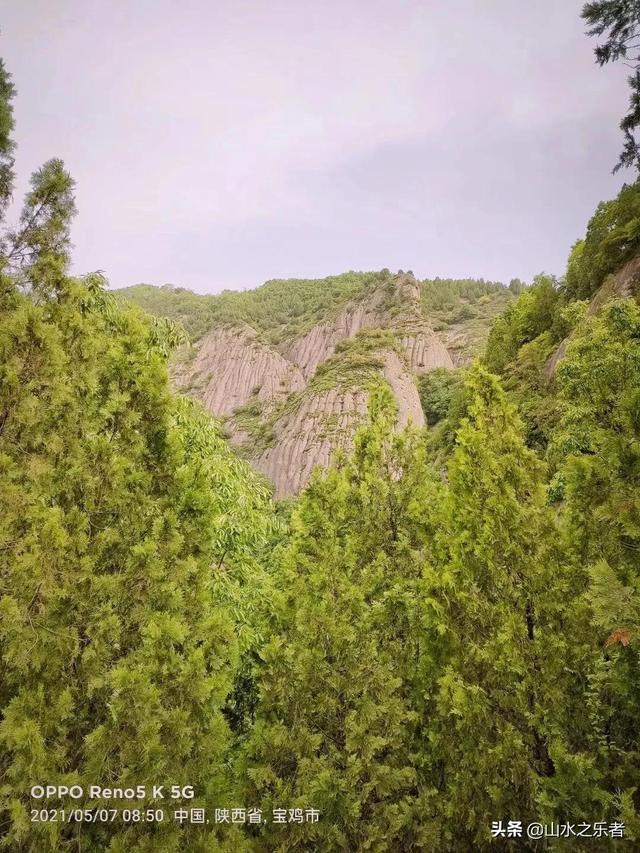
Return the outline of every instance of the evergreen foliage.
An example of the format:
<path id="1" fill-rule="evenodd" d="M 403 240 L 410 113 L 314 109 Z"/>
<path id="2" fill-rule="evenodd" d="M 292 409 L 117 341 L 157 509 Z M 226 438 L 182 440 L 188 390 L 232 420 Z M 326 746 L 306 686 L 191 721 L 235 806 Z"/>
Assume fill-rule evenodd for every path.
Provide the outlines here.
<path id="1" fill-rule="evenodd" d="M 456 371 L 445 368 L 438 368 L 428 371 L 419 378 L 418 385 L 421 403 L 427 424 L 433 426 L 440 422 L 448 416 L 454 397 L 461 387 L 463 379 L 463 371 Z"/>
<path id="2" fill-rule="evenodd" d="M 0 221 L 3 216 L 10 201 L 13 187 L 14 175 L 13 167 L 14 163 L 13 153 L 15 146 L 12 136 L 14 124 L 12 100 L 15 94 L 15 88 L 2 60 L 0 58 Z"/>
<path id="3" fill-rule="evenodd" d="M 275 342 L 302 332 L 351 300 L 363 295 L 377 285 L 387 280 L 389 272 L 377 273 L 351 272 L 318 280 L 305 279 L 273 280 L 254 290 L 240 291 L 224 291 L 217 296 L 199 295 L 183 288 L 175 288 L 169 285 L 159 288 L 148 285 L 139 285 L 116 291 L 116 298 L 124 300 L 132 300 L 150 313 L 180 322 L 194 341 L 200 338 L 215 325 L 249 325 Z"/>
<path id="4" fill-rule="evenodd" d="M 227 445 L 218 424 L 193 402 L 170 393 L 167 360 L 186 333 L 197 339 L 215 323 L 250 324 L 276 344 L 380 286 L 393 298 L 389 270 L 308 281 L 272 281 L 255 291 L 204 298 L 179 289 L 138 287 L 113 296 L 100 275 L 69 276 L 73 182 L 60 160 L 52 159 L 34 174 L 19 221 L 0 242 L 0 849 L 28 853 L 220 851 L 481 851 L 511 849 L 510 839 L 491 840 L 492 821 L 624 821 L 627 850 L 637 849 L 640 835 L 640 309 L 632 288 L 616 292 L 612 275 L 638 254 L 638 185 L 625 186 L 616 200 L 601 204 L 571 255 L 562 281 L 539 275 L 531 285 L 436 279 L 420 283 L 421 308 L 448 328 L 497 317 L 482 361 L 463 371 L 430 371 L 419 380 L 429 430 L 395 432 L 397 413 L 390 389 L 378 379 L 384 353 L 398 346 L 392 334 L 369 330 L 339 345 L 308 386 L 314 391 L 351 383 L 370 388 L 369 418 L 350 451 L 315 476 L 298 499 L 274 507 L 266 485 Z M 266 819 L 260 825 L 31 822 L 29 792 L 32 784 L 193 785 L 192 807 L 260 806 Z M 0 62 L 0 216 L 6 212 L 13 182 L 13 84 Z M 592 26 L 614 27 L 605 60 L 616 57 L 629 32 L 616 18 L 635 4 L 587 3 Z M 270 819 L 272 808 L 318 808 L 320 821 L 279 826 Z M 269 442 L 268 423 L 251 403 L 242 413 L 254 441 Z M 269 417 L 300 404 L 295 394 Z M 600 838 L 597 850 L 617 849 L 611 838 Z M 576 838 L 572 851 L 596 849 Z M 540 849 L 524 839 L 517 849 Z"/>
<path id="5" fill-rule="evenodd" d="M 440 604 L 427 636 L 433 648 L 439 647 L 440 671 L 427 726 L 441 776 L 440 797 L 446 850 L 485 849 L 488 827 L 497 815 L 518 815 L 523 821 L 541 819 L 544 780 L 556 773 L 550 742 L 554 722 L 561 728 L 564 702 L 561 654 L 563 642 L 555 629 L 557 597 L 562 584 L 553 548 L 553 524 L 545 510 L 541 465 L 523 443 L 521 423 L 494 377 L 476 365 L 467 378 L 468 412 L 461 422 L 448 471 L 449 485 L 444 498 L 442 523 L 437 535 L 440 569 L 434 577 L 434 596 Z"/>
<path id="6" fill-rule="evenodd" d="M 118 301 L 132 301 L 154 316 L 167 318 L 184 327 L 190 339 L 196 341 L 217 325 L 249 325 L 270 344 L 277 345 L 309 330 L 313 325 L 330 319 L 343 308 L 371 294 L 377 288 L 385 288 L 390 316 L 402 308 L 396 302 L 391 273 L 387 269 L 379 272 L 353 272 L 316 280 L 272 280 L 253 290 L 239 292 L 225 291 L 218 295 L 200 295 L 183 288 L 167 285 L 160 287 L 142 284 L 113 292 Z M 462 280 L 434 279 L 420 282 L 420 303 L 424 316 L 437 327 L 448 329 L 459 325 L 468 330 L 473 349 L 485 340 L 488 325 L 513 298 L 513 291 L 499 283 L 468 279 Z"/>
<path id="7" fill-rule="evenodd" d="M 2 638 L 1 688 L 4 794 L 7 843 L 15 849 L 37 836 L 38 824 L 29 824 L 24 803 L 26 780 L 86 784 L 100 778 L 125 787 L 170 778 L 177 784 L 195 784 L 205 799 L 216 795 L 224 781 L 221 772 L 227 729 L 221 710 L 231 688 L 237 641 L 228 603 L 240 596 L 236 587 L 223 591 L 214 571 L 229 571 L 253 552 L 261 536 L 260 514 L 267 506 L 266 488 L 232 455 L 205 417 L 175 405 L 168 393 L 165 360 L 154 351 L 148 326 L 137 315 L 88 306 L 93 295 L 85 283 L 57 281 L 55 298 L 37 303 L 3 281 L 0 359 L 2 366 L 0 477 L 5 498 L 0 539 Z M 167 825 L 151 836 L 135 827 L 114 834 L 111 826 L 83 829 L 83 843 L 113 843 L 113 849 L 180 849 L 179 829 Z M 53 823 L 37 843 L 40 850 L 77 849 L 77 830 Z"/>
<path id="8" fill-rule="evenodd" d="M 509 292 L 501 282 L 489 282 L 482 279 L 437 279 L 426 280 L 421 283 L 421 303 L 426 316 L 438 316 L 438 312 L 450 311 L 461 308 L 460 304 L 475 305 L 484 298 L 495 299 L 502 308 L 509 300 Z"/>
<path id="9" fill-rule="evenodd" d="M 511 303 L 493 325 L 488 340 L 484 359 L 489 369 L 497 373 L 503 373 L 506 365 L 512 362 L 518 351 L 523 345 L 534 340 L 544 332 L 552 328 L 559 297 L 558 290 L 552 278 L 542 275 L 535 278 L 533 285 L 522 293 L 515 302 Z"/>
<path id="10" fill-rule="evenodd" d="M 635 137 L 635 132 L 640 122 L 640 57 L 638 41 L 640 34 L 640 6 L 636 0 L 592 0 L 584 5 L 581 16 L 589 26 L 587 33 L 591 36 L 607 36 L 606 41 L 595 48 L 595 57 L 600 66 L 620 60 L 634 71 L 627 79 L 630 90 L 629 108 L 627 113 L 619 123 L 624 136 L 624 145 L 618 161 L 613 171 L 617 172 L 620 168 L 633 166 L 640 171 L 640 147 Z"/>
<path id="11" fill-rule="evenodd" d="M 627 812 L 627 824 L 638 829 L 637 777 L 640 765 L 637 721 L 640 708 L 638 643 L 640 606 L 640 331 L 640 310 L 632 300 L 615 300 L 589 319 L 577 330 L 558 369 L 557 390 L 562 414 L 547 453 L 554 475 L 551 492 L 554 501 L 562 503 L 566 538 L 581 570 L 592 635 L 598 641 L 590 665 L 591 690 L 590 717 L 602 786 L 609 792 L 614 791 Z"/>
<path id="12" fill-rule="evenodd" d="M 259 849 L 349 850 L 401 850 L 428 845 L 434 840 L 431 827 L 417 818 L 431 794 L 420 782 L 415 750 L 420 664 L 420 596 L 423 542 L 430 522 L 422 517 L 422 506 L 435 504 L 438 486 L 424 465 L 424 455 L 414 437 L 392 438 L 393 403 L 388 390 L 372 395 L 372 423 L 358 434 L 354 456 L 342 461 L 324 477 L 316 477 L 301 498 L 293 517 L 291 539 L 277 566 L 283 592 L 274 637 L 262 650 L 261 695 L 256 726 L 250 741 L 246 768 L 250 795 L 271 806 L 300 807 L 315 805 L 324 814 L 324 824 L 295 827 L 285 839 L 277 827 L 266 828 Z"/>
<path id="13" fill-rule="evenodd" d="M 87 824 L 30 822 L 28 803 L 31 784 L 105 784 L 125 787 L 162 782 L 196 786 L 199 804 L 215 802 L 226 785 L 224 759 L 229 737 L 223 707 L 232 688 L 240 635 L 238 607 L 251 608 L 244 576 L 269 538 L 268 490 L 227 447 L 209 418 L 169 394 L 164 346 L 170 346 L 171 330 L 150 323 L 137 309 L 119 310 L 96 274 L 79 281 L 68 276 L 69 223 L 74 209 L 71 179 L 56 159 L 35 173 L 18 228 L 7 234 L 0 272 L 0 566 L 0 796 L 1 848 L 18 851 L 213 849 L 216 831 L 194 827 L 189 841 L 179 824 Z"/>
<path id="14" fill-rule="evenodd" d="M 566 290 L 570 299 L 589 299 L 603 283 L 607 275 L 616 271 L 629 259 L 636 256 L 640 250 L 640 184 L 636 182 L 630 185 L 625 185 L 615 199 L 600 203 L 589 222 L 584 240 L 578 241 L 573 249 L 568 263 L 565 281 Z"/>

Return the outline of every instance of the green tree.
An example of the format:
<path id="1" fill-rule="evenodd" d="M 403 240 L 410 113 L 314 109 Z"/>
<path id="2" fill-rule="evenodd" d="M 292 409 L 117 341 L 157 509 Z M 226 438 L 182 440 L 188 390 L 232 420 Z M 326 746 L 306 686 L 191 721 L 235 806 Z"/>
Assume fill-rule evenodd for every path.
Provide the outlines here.
<path id="1" fill-rule="evenodd" d="M 453 371 L 446 368 L 438 368 L 427 371 L 418 381 L 419 395 L 427 424 L 433 426 L 447 417 L 453 399 L 462 384 L 462 377 L 460 371 Z"/>
<path id="2" fill-rule="evenodd" d="M 637 737 L 637 720 L 640 713 L 640 573 L 638 557 L 640 546 L 640 308 L 631 300 L 616 300 L 591 319 L 575 334 L 558 369 L 557 382 L 564 413 L 548 455 L 555 472 L 554 496 L 563 502 L 568 538 L 583 570 L 583 584 L 587 586 L 586 598 L 591 614 L 594 651 L 591 679 L 593 687 L 591 710 L 605 786 L 610 793 L 623 792 L 629 824 L 635 823 L 635 835 L 640 836 L 640 804 L 637 787 L 640 759 Z"/>
<path id="3" fill-rule="evenodd" d="M 436 842 L 436 829 L 422 814 L 430 808 L 433 782 L 423 779 L 415 759 L 422 651 L 420 604 L 424 550 L 430 523 L 426 508 L 436 506 L 438 486 L 425 468 L 423 451 L 413 437 L 394 438 L 391 400 L 389 393 L 372 396 L 372 423 L 358 434 L 354 454 L 322 477 L 316 476 L 301 498 L 292 520 L 292 537 L 278 568 L 283 593 L 275 636 L 264 648 L 257 724 L 248 751 L 249 797 L 272 807 L 316 807 L 321 814 L 319 823 L 290 828 L 286 836 L 276 825 L 266 829 L 258 849 L 331 851 L 431 849 Z"/>
<path id="4" fill-rule="evenodd" d="M 13 187 L 14 175 L 13 167 L 14 163 L 13 153 L 15 146 L 12 136 L 14 125 L 12 102 L 15 91 L 10 75 L 5 68 L 4 63 L 0 58 L 0 222 L 10 201 Z"/>
<path id="5" fill-rule="evenodd" d="M 74 185 L 61 160 L 53 159 L 43 165 L 31 178 L 31 189 L 26 197 L 18 228 L 8 233 L 7 268 L 15 281 L 25 289 L 31 290 L 34 298 L 41 299 L 54 295 L 56 288 L 65 288 L 65 276 L 69 260 L 70 236 L 70 225 L 76 210 L 73 193 Z"/>
<path id="6" fill-rule="evenodd" d="M 633 72 L 627 79 L 631 91 L 628 112 L 621 121 L 620 127 L 624 135 L 624 146 L 613 172 L 617 172 L 620 168 L 634 166 L 640 170 L 640 148 L 634 134 L 640 122 L 640 4 L 635 0 L 596 0 L 585 3 L 581 15 L 589 27 L 586 33 L 590 36 L 601 36 L 606 34 L 606 41 L 595 48 L 596 61 L 601 66 L 621 59 Z"/>
<path id="7" fill-rule="evenodd" d="M 243 594 L 251 555 L 266 543 L 267 487 L 229 451 L 214 425 L 189 404 L 177 402 L 169 392 L 166 359 L 172 329 L 150 322 L 137 310 L 119 311 L 96 274 L 79 281 L 68 276 L 70 219 L 75 208 L 71 180 L 60 161 L 52 160 L 35 174 L 18 227 L 6 236 L 0 268 L 0 550 L 0 847 L 14 851 L 158 851 L 219 849 L 214 828 L 181 829 L 178 823 L 87 824 L 30 822 L 29 791 L 33 784 L 132 787 L 140 784 L 193 785 L 197 796 L 189 805 L 216 805 L 229 783 L 224 770 L 229 730 L 222 710 L 232 686 L 239 641 L 234 608 L 251 603 Z M 73 803 L 79 806 L 114 805 L 100 799 Z M 148 800 L 124 804 L 144 808 Z"/>
<path id="8" fill-rule="evenodd" d="M 640 546 L 640 506 L 638 499 L 640 400 L 640 308 L 631 300 L 617 300 L 608 304 L 602 312 L 589 318 L 574 335 L 558 368 L 556 379 L 563 415 L 547 457 L 564 484 L 563 495 L 568 501 L 568 509 L 576 526 L 575 537 L 581 559 L 589 563 L 605 558 L 624 573 L 620 580 L 628 581 L 637 566 L 637 551 Z"/>
<path id="9" fill-rule="evenodd" d="M 497 319 L 491 328 L 484 357 L 484 361 L 492 372 L 501 374 L 513 360 L 523 344 L 533 341 L 539 336 L 552 328 L 556 309 L 559 301 L 559 293 L 555 282 L 550 276 L 540 275 L 535 277 L 533 284 L 519 295 Z"/>
<path id="10" fill-rule="evenodd" d="M 76 284 L 50 303 L 36 304 L 14 291 L 4 295 L 0 336 L 2 375 L 0 478 L 6 500 L 0 534 L 0 608 L 2 612 L 2 656 L 0 690 L 5 844 L 12 849 L 107 849 L 181 849 L 178 829 L 143 830 L 93 826 L 89 829 L 56 823 L 40 828 L 28 821 L 27 802 L 29 784 L 88 784 L 97 780 L 124 787 L 161 781 L 195 785 L 202 802 L 212 803 L 224 782 L 222 768 L 227 729 L 221 710 L 231 686 L 236 643 L 232 622 L 221 607 L 214 570 L 242 535 L 243 524 L 206 474 L 228 466 L 211 444 L 192 453 L 197 425 L 177 424 L 167 386 L 165 366 L 149 344 L 150 331 L 136 315 L 118 315 L 111 322 L 82 307 L 88 291 Z M 238 493 L 232 479 L 226 476 L 223 486 Z"/>
<path id="11" fill-rule="evenodd" d="M 623 187 L 615 199 L 600 203 L 589 222 L 585 238 L 575 244 L 569 257 L 563 290 L 570 300 L 591 298 L 603 284 L 607 276 L 618 271 L 624 263 L 637 255 L 640 250 L 640 186 L 637 182 Z"/>
<path id="12" fill-rule="evenodd" d="M 555 777 L 554 741 L 562 731 L 569 704 L 562 670 L 566 641 L 556 628 L 563 597 L 572 591 L 569 576 L 561 574 L 553 527 L 545 507 L 541 465 L 523 443 L 522 425 L 495 378 L 477 364 L 470 372 L 467 385 L 469 400 L 448 472 L 449 487 L 443 509 L 443 522 L 437 536 L 440 546 L 430 599 L 441 602 L 439 615 L 425 622 L 433 626 L 426 640 L 428 647 L 440 647 L 440 673 L 426 721 L 432 746 L 431 762 L 439 771 L 440 806 L 444 831 L 442 850 L 487 850 L 492 819 L 540 820 L 549 809 L 543 798 L 546 781 Z"/>

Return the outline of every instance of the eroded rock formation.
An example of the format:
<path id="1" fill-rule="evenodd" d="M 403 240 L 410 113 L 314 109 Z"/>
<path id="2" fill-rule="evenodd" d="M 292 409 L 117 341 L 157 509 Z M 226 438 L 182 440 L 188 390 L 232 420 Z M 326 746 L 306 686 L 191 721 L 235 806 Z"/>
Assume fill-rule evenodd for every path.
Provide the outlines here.
<path id="1" fill-rule="evenodd" d="M 256 332 L 248 327 L 214 329 L 199 342 L 196 355 L 188 366 L 174 372 L 177 387 L 198 389 L 198 396 L 209 411 L 217 416 L 226 416 L 243 406 L 254 396 L 265 402 L 272 402 L 304 387 L 305 380 L 298 366 L 285 358 L 275 350 L 257 339 Z"/>
<path id="2" fill-rule="evenodd" d="M 398 274 L 359 301 L 343 308 L 339 313 L 275 347 L 248 326 L 214 328 L 197 345 L 189 360 L 176 366 L 173 377 L 177 386 L 199 398 L 211 413 L 225 419 L 231 439 L 273 484 L 278 499 L 295 493 L 306 484 L 315 465 L 328 465 L 337 448 L 350 449 L 356 429 L 366 416 L 369 388 L 362 370 L 352 369 L 359 361 L 350 361 L 342 343 L 379 329 L 387 333 L 368 369 L 389 385 L 398 404 L 398 426 L 425 424 L 415 377 L 435 367 L 453 368 L 454 364 L 449 351 L 420 312 L 420 286 L 411 274 Z M 330 359 L 331 373 L 318 382 L 319 370 Z"/>
<path id="3" fill-rule="evenodd" d="M 297 409 L 279 419 L 274 426 L 275 442 L 259 455 L 253 458 L 255 466 L 274 483 L 275 497 L 281 498 L 297 493 L 307 482 L 313 469 L 318 465 L 328 465 L 336 449 L 341 448 L 347 450 L 351 447 L 355 431 L 366 415 L 368 395 L 364 389 L 347 390 L 333 388 L 318 394 L 307 394 L 303 396 Z"/>

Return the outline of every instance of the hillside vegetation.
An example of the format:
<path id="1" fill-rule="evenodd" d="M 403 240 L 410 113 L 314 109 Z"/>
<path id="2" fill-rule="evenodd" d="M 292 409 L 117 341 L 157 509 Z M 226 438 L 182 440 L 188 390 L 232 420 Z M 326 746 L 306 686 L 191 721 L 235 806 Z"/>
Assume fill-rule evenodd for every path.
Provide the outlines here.
<path id="1" fill-rule="evenodd" d="M 283 341 L 304 333 L 316 324 L 331 319 L 342 308 L 363 298 L 392 279 L 388 269 L 377 272 L 351 272 L 318 280 L 306 279 L 271 280 L 255 290 L 239 291 L 225 291 L 216 295 L 201 295 L 180 287 L 141 284 L 113 291 L 118 301 L 132 301 L 152 315 L 167 318 L 182 325 L 193 343 L 217 325 L 250 325 L 267 341 L 277 345 Z M 483 345 L 491 322 L 513 298 L 514 291 L 499 283 L 474 280 L 433 279 L 420 282 L 423 317 L 432 321 L 436 329 L 471 330 L 471 350 L 475 353 L 479 344 Z"/>
<path id="2" fill-rule="evenodd" d="M 363 295 L 385 279 L 384 273 L 346 273 L 317 280 L 273 280 L 254 290 L 240 291 L 224 291 L 217 295 L 200 295 L 183 288 L 166 285 L 160 288 L 143 284 L 115 291 L 117 299 L 130 299 L 152 314 L 169 318 L 182 324 L 194 342 L 216 325 L 249 325 L 257 331 L 273 336 L 286 331 L 290 335 L 299 334 L 349 301 Z"/>
<path id="3" fill-rule="evenodd" d="M 255 291 L 202 298 L 173 288 L 136 288 L 114 297 L 101 277 L 70 275 L 70 230 L 75 208 L 73 180 L 56 158 L 34 173 L 17 228 L 3 227 L 0 250 L 0 849 L 18 853 L 346 853 L 462 853 L 517 850 L 635 851 L 640 843 L 640 330 L 637 182 L 599 208 L 560 281 L 543 275 L 529 288 L 468 281 L 417 283 L 411 275 L 349 274 L 317 282 L 271 282 Z M 216 419 L 170 386 L 169 358 L 181 339 L 178 320 L 195 340 L 193 365 L 205 372 L 199 392 L 234 418 L 244 414 L 247 434 L 265 449 L 265 466 L 284 460 L 293 474 L 311 466 L 312 445 L 322 445 L 326 465 L 311 472 L 297 495 L 276 503 L 266 482 L 230 448 Z M 0 62 L 0 218 L 3 222 L 13 191 L 13 84 Z M 503 301 L 481 359 L 469 364 L 450 358 L 461 323 L 491 321 Z M 120 800 L 86 795 L 92 785 L 133 790 Z M 447 347 L 430 325 L 434 316 L 453 333 Z M 351 435 L 339 448 L 323 437 L 328 428 Z M 542 841 L 527 838 L 527 825 L 552 829 Z M 179 786 L 176 800 L 153 793 L 156 785 Z M 33 785 L 56 786 L 47 800 L 31 797 Z M 458 342 L 468 358 L 480 338 Z M 60 792 L 72 785 L 83 790 L 73 800 Z"/>

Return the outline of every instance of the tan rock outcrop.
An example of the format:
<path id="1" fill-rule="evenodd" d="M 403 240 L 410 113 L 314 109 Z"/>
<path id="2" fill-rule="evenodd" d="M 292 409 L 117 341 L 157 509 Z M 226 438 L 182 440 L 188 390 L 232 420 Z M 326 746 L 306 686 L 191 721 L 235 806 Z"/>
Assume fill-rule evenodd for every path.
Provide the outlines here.
<path id="1" fill-rule="evenodd" d="M 319 465 L 328 466 L 337 448 L 348 450 L 352 447 L 354 434 L 366 415 L 368 396 L 365 390 L 348 390 L 333 388 L 318 394 L 305 395 L 296 410 L 283 416 L 275 425 L 276 442 L 251 462 L 274 483 L 276 498 L 281 498 L 297 493 L 308 481 L 314 468 Z"/>
<path id="2" fill-rule="evenodd" d="M 425 419 L 416 384 L 413 375 L 408 372 L 402 360 L 393 352 L 385 352 L 383 374 L 390 386 L 398 405 L 398 427 L 403 428 L 411 423 L 417 427 L 425 426 Z"/>
<path id="3" fill-rule="evenodd" d="M 366 299 L 341 311 L 333 320 L 320 323 L 281 350 L 286 358 L 299 366 L 305 378 L 310 378 L 321 363 L 331 356 L 340 341 L 354 337 L 363 330 L 376 328 L 399 329 L 408 325 L 417 327 L 415 334 L 406 336 L 408 349 L 415 350 L 415 364 L 428 365 L 423 369 L 430 369 L 430 365 L 452 367 L 452 361 L 444 346 L 421 316 L 419 307 L 420 285 L 411 273 L 400 273 L 392 278 L 392 288 L 395 293 L 396 311 L 393 317 L 386 315 L 384 307 L 385 300 L 390 296 L 385 285 L 380 286 Z"/>
<path id="4" fill-rule="evenodd" d="M 333 354 L 336 346 L 340 341 L 354 337 L 363 329 L 380 327 L 381 320 L 376 304 L 369 301 L 342 311 L 334 320 L 321 323 L 302 336 L 293 340 L 283 351 L 286 358 L 297 365 L 306 379 L 312 377 L 319 365 Z"/>
<path id="5" fill-rule="evenodd" d="M 418 303 L 420 298 L 420 288 L 419 284 L 412 273 L 404 273 L 395 277 L 396 286 L 399 291 L 401 299 L 406 302 Z"/>
<path id="6" fill-rule="evenodd" d="M 420 313 L 420 286 L 411 273 L 401 273 L 380 285 L 367 298 L 344 307 L 336 316 L 319 323 L 305 333 L 275 348 L 264 342 L 250 326 L 214 328 L 200 343 L 193 359 L 174 370 L 174 383 L 198 397 L 212 414 L 225 418 L 232 442 L 273 482 L 277 499 L 294 494 L 306 484 L 315 465 L 328 465 L 337 449 L 351 449 L 355 432 L 367 414 L 368 389 L 359 386 L 350 372 L 348 358 L 343 368 L 338 359 L 335 387 L 327 388 L 327 378 L 321 384 L 311 382 L 319 366 L 334 354 L 337 344 L 369 328 L 390 331 L 397 342 L 396 349 L 381 340 L 379 375 L 387 381 L 398 404 L 398 427 L 425 425 L 415 377 L 434 367 L 454 367 L 448 350 Z M 255 411 L 237 412 L 249 402 L 257 404 Z"/>
<path id="7" fill-rule="evenodd" d="M 275 439 L 274 444 L 252 460 L 255 466 L 274 483 L 276 499 L 296 493 L 305 486 L 317 464 L 328 467 L 337 449 L 347 450 L 351 449 L 355 432 L 365 419 L 368 401 L 368 391 L 363 388 L 341 388 L 337 387 L 315 393 L 311 390 L 303 395 L 300 405 L 277 420 L 274 426 Z M 403 360 L 395 352 L 387 351 L 383 354 L 383 376 L 390 386 L 398 405 L 398 428 L 411 424 L 418 427 L 425 425 L 424 417 L 414 377 L 407 370 Z"/>
<path id="8" fill-rule="evenodd" d="M 431 329 L 427 327 L 422 330 L 403 335 L 400 339 L 401 344 L 405 351 L 408 363 L 413 374 L 419 375 L 433 369 L 442 367 L 451 369 L 455 366 L 448 350 Z"/>
<path id="9" fill-rule="evenodd" d="M 288 361 L 279 353 L 256 338 L 256 333 L 248 327 L 215 329 L 202 339 L 196 357 L 176 377 L 178 387 L 197 386 L 199 398 L 210 412 L 217 416 L 227 416 L 255 396 L 264 401 L 271 401 L 304 387 L 305 381 L 299 369 Z"/>

